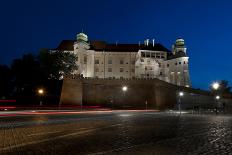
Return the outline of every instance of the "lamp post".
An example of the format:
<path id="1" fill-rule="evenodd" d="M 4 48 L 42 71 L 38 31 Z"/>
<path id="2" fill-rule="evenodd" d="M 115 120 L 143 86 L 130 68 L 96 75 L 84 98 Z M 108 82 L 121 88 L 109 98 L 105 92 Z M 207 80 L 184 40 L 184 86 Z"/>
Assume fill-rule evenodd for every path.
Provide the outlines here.
<path id="1" fill-rule="evenodd" d="M 179 99 L 178 105 L 179 111 L 180 116 L 181 114 L 181 99 L 184 95 L 184 93 L 182 91 L 178 93 Z"/>
<path id="2" fill-rule="evenodd" d="M 38 105 L 42 106 L 43 102 L 42 104 L 42 97 L 44 94 L 44 90 L 42 89 L 38 89 L 38 94 L 40 97 L 40 104 Z"/>
<path id="3" fill-rule="evenodd" d="M 148 103 L 146 99 L 145 103 L 146 107 L 146 112 L 147 110 L 147 105 Z"/>
<path id="4" fill-rule="evenodd" d="M 218 114 L 218 106 L 220 98 L 220 96 L 218 95 L 215 97 L 216 101 L 216 114 Z"/>
<path id="5" fill-rule="evenodd" d="M 220 97 L 220 96 L 216 94 L 219 92 L 216 92 L 215 101 L 216 99 L 216 105 L 215 112 L 217 115 L 218 111 L 218 105 Z M 212 89 L 215 91 L 216 91 L 220 88 L 220 84 L 218 82 L 214 82 L 212 85 Z"/>
<path id="6" fill-rule="evenodd" d="M 128 89 L 128 87 L 127 86 L 123 86 L 122 88 L 124 99 L 125 101 L 125 94 Z M 124 107 L 124 101 L 123 103 L 123 109 Z"/>

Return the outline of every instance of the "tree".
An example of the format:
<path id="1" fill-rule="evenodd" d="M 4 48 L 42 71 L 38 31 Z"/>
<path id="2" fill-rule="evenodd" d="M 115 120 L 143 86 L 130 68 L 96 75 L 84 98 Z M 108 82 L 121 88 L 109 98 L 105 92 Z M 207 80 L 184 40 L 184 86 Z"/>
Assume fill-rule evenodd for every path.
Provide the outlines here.
<path id="1" fill-rule="evenodd" d="M 78 67 L 76 63 L 77 57 L 75 54 L 68 52 L 56 51 L 58 52 L 50 52 L 49 50 L 45 49 L 44 49 L 40 51 L 39 57 L 40 65 L 42 69 L 44 76 L 45 76 L 50 79 L 59 79 L 64 75 L 73 73 Z"/>
<path id="2" fill-rule="evenodd" d="M 30 54 L 26 54 L 21 57 L 23 58 L 13 60 L 13 62 L 11 66 L 12 74 L 14 78 L 15 93 L 15 97 L 16 97 L 18 103 L 27 104 L 27 103 L 31 104 L 35 102 L 36 88 L 37 87 L 42 83 L 44 79 L 42 78 L 41 73 L 40 66 L 39 62 L 34 55 Z"/>
<path id="3" fill-rule="evenodd" d="M 1 73 L 0 80 L 0 99 L 9 98 L 11 95 L 12 85 L 11 81 L 12 83 L 12 78 L 11 71 L 9 67 L 5 65 L 0 65 L 0 75 Z"/>

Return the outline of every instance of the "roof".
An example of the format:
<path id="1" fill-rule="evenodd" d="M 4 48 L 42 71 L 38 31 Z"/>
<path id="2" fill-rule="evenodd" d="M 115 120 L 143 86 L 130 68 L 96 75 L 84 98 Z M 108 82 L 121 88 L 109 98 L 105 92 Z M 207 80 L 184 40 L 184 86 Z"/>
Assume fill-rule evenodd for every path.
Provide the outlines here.
<path id="1" fill-rule="evenodd" d="M 107 44 L 106 42 L 102 41 L 90 41 L 90 49 L 97 51 L 121 52 L 138 52 L 138 50 L 146 50 L 161 51 L 170 52 L 169 50 L 162 45 L 158 43 L 156 43 L 153 47 L 151 43 L 149 46 L 145 46 L 144 44 L 138 45 L 140 44 Z M 74 46 L 75 40 L 63 40 L 56 49 L 57 50 L 63 50 L 72 51 L 74 50 Z"/>
<path id="2" fill-rule="evenodd" d="M 156 43 L 153 47 L 151 43 L 149 46 L 145 46 L 144 44 L 138 45 L 140 44 L 107 44 L 106 42 L 102 41 L 90 41 L 90 49 L 93 50 L 97 51 L 114 52 L 138 52 L 138 50 L 146 50 L 159 51 L 163 51 L 168 53 L 167 56 L 167 60 L 169 60 L 187 56 L 186 53 L 182 52 L 179 52 L 174 55 L 173 54 L 173 53 L 162 45 L 158 43 Z M 55 50 L 64 51 L 72 51 L 74 50 L 74 46 L 73 46 L 76 41 L 74 40 L 63 40 Z"/>
<path id="3" fill-rule="evenodd" d="M 69 51 L 73 51 L 74 50 L 74 46 L 73 46 L 75 42 L 75 40 L 63 40 L 55 50 L 59 50 L 63 51 L 64 50 Z"/>

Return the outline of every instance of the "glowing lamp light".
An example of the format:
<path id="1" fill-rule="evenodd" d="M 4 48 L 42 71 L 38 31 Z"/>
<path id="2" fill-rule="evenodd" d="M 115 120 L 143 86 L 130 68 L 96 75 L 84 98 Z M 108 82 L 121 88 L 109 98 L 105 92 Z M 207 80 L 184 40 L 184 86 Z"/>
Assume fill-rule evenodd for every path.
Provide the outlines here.
<path id="1" fill-rule="evenodd" d="M 179 92 L 179 96 L 181 97 L 185 95 L 184 94 L 183 92 Z"/>
<path id="2" fill-rule="evenodd" d="M 123 86 L 122 89 L 124 92 L 127 91 L 128 87 L 127 89 L 127 86 Z"/>
<path id="3" fill-rule="evenodd" d="M 44 90 L 43 89 L 39 89 L 38 92 L 38 94 L 42 95 L 43 93 L 44 95 Z"/>
<path id="4" fill-rule="evenodd" d="M 217 99 L 215 100 L 219 100 L 220 98 L 221 97 L 217 95 L 215 98 Z"/>
<path id="5" fill-rule="evenodd" d="M 212 84 L 212 88 L 215 90 L 219 90 L 218 89 L 220 86 L 221 85 L 217 82 L 215 82 Z"/>

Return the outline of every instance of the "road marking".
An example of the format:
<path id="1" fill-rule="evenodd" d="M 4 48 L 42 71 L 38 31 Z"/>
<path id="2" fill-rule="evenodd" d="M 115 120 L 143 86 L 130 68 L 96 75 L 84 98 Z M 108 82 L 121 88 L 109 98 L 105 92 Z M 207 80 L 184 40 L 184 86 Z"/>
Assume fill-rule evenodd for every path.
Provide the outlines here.
<path id="1" fill-rule="evenodd" d="M 0 148 L 0 150 L 5 151 L 11 150 L 16 148 L 23 147 L 29 145 L 30 145 L 46 142 L 60 139 L 68 137 L 70 137 L 74 136 L 88 133 L 99 130 L 110 128 L 115 126 L 119 126 L 123 124 L 115 124 L 113 125 L 112 125 L 104 127 L 89 129 L 84 131 L 76 132 L 72 133 L 59 136 L 51 138 L 47 138 L 42 140 L 33 141 L 31 142 L 27 142 L 19 144 L 8 146 L 9 147 Z"/>

